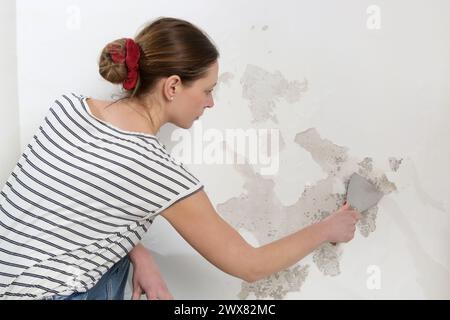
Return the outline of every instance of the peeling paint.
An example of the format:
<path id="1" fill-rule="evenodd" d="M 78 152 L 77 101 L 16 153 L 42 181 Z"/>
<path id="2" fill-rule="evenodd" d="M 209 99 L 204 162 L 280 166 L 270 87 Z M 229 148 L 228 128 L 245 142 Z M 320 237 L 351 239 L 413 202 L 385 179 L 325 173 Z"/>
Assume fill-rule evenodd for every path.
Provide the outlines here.
<path id="1" fill-rule="evenodd" d="M 289 292 L 299 291 L 305 280 L 308 274 L 308 265 L 303 266 L 297 265 L 295 267 L 287 269 L 255 282 L 251 283 L 243 282 L 241 291 L 238 295 L 239 299 L 247 299 L 252 294 L 258 299 L 270 298 L 277 299 L 283 299 L 285 295 Z"/>
<path id="2" fill-rule="evenodd" d="M 250 100 L 249 108 L 253 118 L 253 123 L 271 120 L 278 124 L 278 120 L 274 112 L 278 99 L 283 98 L 289 103 L 294 103 L 299 101 L 301 97 L 308 89 L 308 83 L 306 79 L 302 82 L 298 81 L 287 81 L 280 72 L 269 73 L 263 69 L 253 65 L 247 65 L 245 72 L 241 79 L 243 91 L 242 96 L 246 99 Z"/>
<path id="3" fill-rule="evenodd" d="M 362 216 L 362 217 L 358 222 L 356 226 L 362 236 L 367 237 L 368 237 L 370 233 L 374 232 L 376 228 L 376 220 L 378 211 L 378 207 L 376 206 L 372 208 L 371 208 L 365 212 Z"/>
<path id="4" fill-rule="evenodd" d="M 316 265 L 321 272 L 325 275 L 333 276 L 337 276 L 340 272 L 339 263 L 340 251 L 334 246 L 330 244 L 324 244 L 314 252 L 313 256 L 313 260 Z"/>
<path id="5" fill-rule="evenodd" d="M 403 160 L 401 157 L 401 159 L 397 159 L 393 157 L 388 158 L 391 169 L 393 172 L 397 172 Z"/>
<path id="6" fill-rule="evenodd" d="M 367 176 L 373 169 L 373 159 L 368 157 L 364 158 L 363 161 L 362 161 L 357 164 L 360 166 L 359 170 L 359 174 L 362 175 Z"/>
<path id="7" fill-rule="evenodd" d="M 385 195 L 396 190 L 395 184 L 388 180 L 385 174 L 375 166 L 373 159 L 367 157 L 361 160 L 348 155 L 349 151 L 347 147 L 337 145 L 326 139 L 321 138 L 315 127 L 296 134 L 294 141 L 311 154 L 312 159 L 328 174 L 325 178 L 312 183 L 306 186 L 296 202 L 289 206 L 284 206 L 277 197 L 274 188 L 275 184 L 273 180 L 264 177 L 253 171 L 249 165 L 235 165 L 235 169 L 244 177 L 244 192 L 238 197 L 230 199 L 223 203 L 217 205 L 218 212 L 236 228 L 244 228 L 253 233 L 261 246 L 288 235 L 306 226 L 323 219 L 336 210 L 345 202 L 346 188 L 339 192 L 334 192 L 334 183 L 341 183 L 346 187 L 352 173 L 358 172 L 376 185 Z M 325 275 L 336 276 L 340 274 L 339 261 L 340 257 L 339 246 L 325 244 L 313 251 L 313 261 L 321 272 Z M 247 297 L 251 291 L 258 296 L 280 297 L 280 292 L 285 292 L 284 288 L 291 288 L 291 284 L 278 274 L 278 276 L 273 275 L 250 286 L 243 286 L 239 297 Z M 357 228 L 362 236 L 367 237 L 376 230 L 376 221 L 378 210 L 376 206 L 362 213 L 363 217 L 357 224 Z M 303 279 L 297 279 L 295 283 L 303 283 Z"/>

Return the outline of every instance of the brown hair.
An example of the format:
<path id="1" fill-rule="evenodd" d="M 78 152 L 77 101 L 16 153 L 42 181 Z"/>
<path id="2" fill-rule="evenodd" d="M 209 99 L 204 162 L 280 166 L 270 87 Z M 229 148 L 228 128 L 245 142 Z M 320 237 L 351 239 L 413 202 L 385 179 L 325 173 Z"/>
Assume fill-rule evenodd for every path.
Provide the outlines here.
<path id="1" fill-rule="evenodd" d="M 173 75 L 178 75 L 183 83 L 188 86 L 194 81 L 204 76 L 208 68 L 219 58 L 219 52 L 207 35 L 194 25 L 186 21 L 173 18 L 159 18 L 146 26 L 140 31 L 134 40 L 140 47 L 139 72 L 138 81 L 134 89 L 127 92 L 126 97 L 138 97 L 151 91 L 159 79 Z M 120 46 L 124 50 L 126 38 L 122 38 L 109 43 L 102 51 L 99 61 L 99 72 L 103 78 L 115 84 L 122 84 L 127 77 L 127 69 L 125 64 L 113 62 L 107 48 L 111 44 Z"/>

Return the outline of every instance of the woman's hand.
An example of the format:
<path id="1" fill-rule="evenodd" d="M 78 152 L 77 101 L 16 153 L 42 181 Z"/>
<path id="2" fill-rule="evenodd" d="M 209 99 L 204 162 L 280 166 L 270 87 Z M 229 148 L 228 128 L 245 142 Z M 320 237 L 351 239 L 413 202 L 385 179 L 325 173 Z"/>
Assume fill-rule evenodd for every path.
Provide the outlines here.
<path id="1" fill-rule="evenodd" d="M 331 242 L 334 244 L 341 242 L 348 242 L 353 239 L 356 228 L 355 225 L 360 218 L 361 218 L 361 214 L 355 210 L 351 210 L 350 206 L 347 202 L 345 205 L 320 222 L 325 226 L 326 231 L 326 235 L 327 241 Z"/>
<path id="2" fill-rule="evenodd" d="M 151 254 L 142 244 L 138 244 L 129 254 L 130 259 L 133 265 L 133 272 L 132 283 L 133 287 L 132 300 L 139 300 L 142 294 L 146 294 L 148 300 L 172 300 L 173 298 L 168 289 L 165 282 L 162 277 L 158 267 Z"/>

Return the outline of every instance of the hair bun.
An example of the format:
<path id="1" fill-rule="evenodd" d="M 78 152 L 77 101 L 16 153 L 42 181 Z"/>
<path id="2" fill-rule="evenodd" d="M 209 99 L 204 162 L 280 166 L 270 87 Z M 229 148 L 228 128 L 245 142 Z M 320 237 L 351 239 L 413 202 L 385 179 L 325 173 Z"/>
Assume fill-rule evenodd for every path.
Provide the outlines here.
<path id="1" fill-rule="evenodd" d="M 116 84 L 120 84 L 124 82 L 127 78 L 127 68 L 125 63 L 117 63 L 113 61 L 109 50 L 111 47 L 118 48 L 121 50 L 126 50 L 125 47 L 126 39 L 122 38 L 109 43 L 104 47 L 100 56 L 99 63 L 99 72 L 102 77 L 106 80 L 112 83 Z"/>
<path id="2" fill-rule="evenodd" d="M 219 56 L 218 50 L 206 34 L 201 30 L 189 22 L 181 19 L 161 17 L 145 25 L 134 38 L 121 38 L 107 44 L 102 50 L 99 61 L 99 73 L 106 80 L 114 84 L 122 84 L 123 91 L 125 97 L 140 97 L 153 91 L 159 80 L 175 75 L 179 76 L 183 84 L 187 86 L 199 79 L 204 78 Z"/>

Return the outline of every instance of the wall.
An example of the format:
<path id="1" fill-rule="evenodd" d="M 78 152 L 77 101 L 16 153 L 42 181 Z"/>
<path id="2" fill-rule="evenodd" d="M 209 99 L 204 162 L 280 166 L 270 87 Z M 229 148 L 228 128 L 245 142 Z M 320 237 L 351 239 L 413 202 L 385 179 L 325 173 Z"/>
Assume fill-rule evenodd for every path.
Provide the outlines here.
<path id="1" fill-rule="evenodd" d="M 326 216 L 342 203 L 349 174 L 358 172 L 373 181 L 386 194 L 377 206 L 365 213 L 353 242 L 336 246 L 324 245 L 297 265 L 276 275 L 250 285 L 217 270 L 192 249 L 162 218 L 157 218 L 144 243 L 153 250 L 174 298 L 205 299 L 263 298 L 288 299 L 337 298 L 341 299 L 450 298 L 450 219 L 449 215 L 450 167 L 450 98 L 449 94 L 450 76 L 450 5 L 448 1 L 283 1 L 231 1 L 227 2 L 195 1 L 128 1 L 126 6 L 119 0 L 86 1 L 17 0 L 17 27 L 21 146 L 26 145 L 54 97 L 62 92 L 71 91 L 100 98 L 109 98 L 119 91 L 100 79 L 96 64 L 100 51 L 107 42 L 120 37 L 133 36 L 144 23 L 159 16 L 172 16 L 190 20 L 208 32 L 220 49 L 220 80 L 215 94 L 216 106 L 208 111 L 188 132 L 168 126 L 161 130 L 161 138 L 205 184 L 205 188 L 220 214 L 253 245 L 263 245 Z M 179 146 L 190 137 L 197 147 L 188 144 L 193 154 L 206 154 L 202 147 L 208 146 L 225 154 L 252 156 L 239 151 L 227 137 L 227 132 L 236 133 L 240 128 L 261 137 L 270 132 L 271 150 L 266 158 L 259 154 L 257 163 L 225 162 L 220 156 L 205 164 L 205 157 L 187 157 L 187 150 Z M 218 137 L 213 146 L 208 141 L 212 136 Z"/>
<path id="2" fill-rule="evenodd" d="M 0 167 L 0 186 L 5 183 L 19 156 L 19 143 L 20 139 L 19 116 L 17 89 L 16 24 L 15 1 L 11 0 L 2 1 L 0 13 L 0 37 L 2 40 L 2 48 L 0 51 L 0 70 L 2 70 L 0 80 L 0 95 L 2 98 L 0 105 L 0 144 L 1 148 Z"/>

